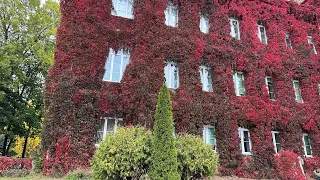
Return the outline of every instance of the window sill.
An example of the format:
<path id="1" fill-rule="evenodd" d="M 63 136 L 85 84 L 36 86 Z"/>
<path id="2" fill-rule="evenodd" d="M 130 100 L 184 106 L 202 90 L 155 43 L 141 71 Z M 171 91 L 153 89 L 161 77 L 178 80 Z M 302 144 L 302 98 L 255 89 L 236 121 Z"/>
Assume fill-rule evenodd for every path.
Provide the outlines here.
<path id="1" fill-rule="evenodd" d="M 214 91 L 201 90 L 204 92 L 208 93 L 212 93 Z"/>
<path id="2" fill-rule="evenodd" d="M 253 153 L 247 152 L 242 152 L 242 155 L 251 156 L 252 154 Z"/>
<path id="3" fill-rule="evenodd" d="M 99 148 L 99 144 L 95 144 L 95 146 L 94 144 L 95 148 Z"/>
<path id="4" fill-rule="evenodd" d="M 313 156 L 311 155 L 305 155 L 306 158 L 313 158 Z"/>
<path id="5" fill-rule="evenodd" d="M 247 97 L 244 95 L 235 95 L 238 97 Z"/>
<path id="6" fill-rule="evenodd" d="M 165 24 L 167 27 L 178 28 L 178 26 L 174 26 Z"/>
<path id="7" fill-rule="evenodd" d="M 213 152 L 217 154 L 217 153 L 216 149 L 212 149 Z"/>
<path id="8" fill-rule="evenodd" d="M 176 88 L 168 87 L 169 90 L 174 90 L 178 89 L 178 87 Z"/>
<path id="9" fill-rule="evenodd" d="M 112 16 L 119 17 L 127 19 L 132 19 L 133 21 L 134 17 L 130 18 L 128 17 L 120 16 L 112 14 Z"/>
<path id="10" fill-rule="evenodd" d="M 209 32 L 204 32 L 200 30 L 201 33 L 205 34 L 209 34 Z"/>
<path id="11" fill-rule="evenodd" d="M 120 82 L 108 80 L 101 80 L 104 82 L 117 83 L 121 83 L 121 80 Z"/>

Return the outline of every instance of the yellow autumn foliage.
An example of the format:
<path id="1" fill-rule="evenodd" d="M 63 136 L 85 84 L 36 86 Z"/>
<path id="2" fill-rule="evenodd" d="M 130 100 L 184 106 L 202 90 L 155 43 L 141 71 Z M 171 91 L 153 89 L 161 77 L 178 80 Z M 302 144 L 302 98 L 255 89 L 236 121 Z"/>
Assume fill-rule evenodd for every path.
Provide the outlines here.
<path id="1" fill-rule="evenodd" d="M 35 137 L 33 138 L 28 138 L 27 147 L 26 151 L 25 158 L 32 158 L 32 155 L 36 153 L 37 149 L 37 148 L 41 143 L 41 141 L 39 137 Z M 15 147 L 13 149 L 16 153 L 16 157 L 21 157 L 22 155 L 23 149 L 25 138 L 23 137 L 17 137 L 16 140 Z"/>

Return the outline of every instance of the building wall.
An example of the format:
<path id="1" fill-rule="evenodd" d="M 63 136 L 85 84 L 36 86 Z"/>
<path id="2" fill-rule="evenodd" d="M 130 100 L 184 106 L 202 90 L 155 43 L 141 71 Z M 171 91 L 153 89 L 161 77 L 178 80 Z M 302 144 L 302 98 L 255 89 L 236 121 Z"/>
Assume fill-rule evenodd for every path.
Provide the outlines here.
<path id="1" fill-rule="evenodd" d="M 317 21 L 314 16 L 318 9 L 308 4 L 298 5 L 294 3 L 280 0 L 275 1 L 265 0 L 260 2 L 247 0 L 237 1 L 207 0 L 196 1 L 190 0 L 173 1 L 179 8 L 179 16 L 178 27 L 170 27 L 166 25 L 164 11 L 167 5 L 167 0 L 135 0 L 134 5 L 134 20 L 111 15 L 111 0 L 78 0 L 68 1 L 61 1 L 62 20 L 58 32 L 54 64 L 47 79 L 46 96 L 46 119 L 43 132 L 45 165 L 44 172 L 50 174 L 59 169 L 64 173 L 72 169 L 89 166 L 88 161 L 94 153 L 95 133 L 101 117 L 123 117 L 126 124 L 141 125 L 152 129 L 155 108 L 157 100 L 157 94 L 164 80 L 164 60 L 173 60 L 179 63 L 179 88 L 170 90 L 177 133 L 185 132 L 200 135 L 204 125 L 211 125 L 216 127 L 217 152 L 219 153 L 222 174 L 256 178 L 276 176 L 273 159 L 275 154 L 270 130 L 278 130 L 281 134 L 281 144 L 283 149 L 292 151 L 303 157 L 302 133 L 307 132 L 311 138 L 313 158 L 304 158 L 308 167 L 308 171 L 312 171 L 312 165 L 319 162 L 320 151 L 319 114 L 319 56 L 311 53 L 312 48 L 307 41 L 307 36 L 312 35 L 315 48 L 320 51 Z M 104 68 L 110 47 L 116 50 L 123 47 L 129 49 L 131 53 L 130 61 L 120 83 L 102 81 L 105 70 Z M 239 149 L 238 127 L 245 127 L 250 130 L 252 145 L 252 156 L 244 156 Z M 213 92 L 203 92 L 200 80 L 199 66 L 204 64 L 212 69 Z M 232 77 L 234 71 L 244 72 L 246 97 L 236 96 Z M 237 40 L 231 37 L 228 17 L 234 17 L 240 20 L 241 39 Z M 209 14 L 210 31 L 207 35 L 199 31 L 199 12 Z M 276 101 L 270 100 L 265 82 L 266 75 L 272 77 L 276 94 Z M 262 22 L 265 26 L 268 39 L 267 45 L 262 44 L 257 35 L 258 30 L 257 22 Z M 304 103 L 296 103 L 292 79 L 299 80 Z M 285 34 L 289 30 L 293 49 L 287 49 L 285 42 Z"/>

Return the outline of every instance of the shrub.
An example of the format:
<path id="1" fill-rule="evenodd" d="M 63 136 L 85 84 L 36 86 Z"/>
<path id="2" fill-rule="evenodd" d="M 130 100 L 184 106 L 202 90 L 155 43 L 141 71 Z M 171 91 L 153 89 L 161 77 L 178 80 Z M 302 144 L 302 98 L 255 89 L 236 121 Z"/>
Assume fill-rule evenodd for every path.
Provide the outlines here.
<path id="1" fill-rule="evenodd" d="M 32 158 L 32 154 L 35 154 L 37 150 L 37 148 L 41 143 L 41 141 L 39 137 L 35 137 L 33 138 L 28 138 L 27 146 L 25 156 L 27 158 Z M 24 145 L 25 141 L 25 138 L 23 137 L 17 137 L 16 140 L 15 145 L 13 149 L 16 154 L 16 157 L 21 157 L 22 155 Z"/>
<path id="2" fill-rule="evenodd" d="M 19 158 L 7 157 L 3 156 L 5 157 L 0 157 L 0 171 L 4 170 L 15 169 L 25 169 L 30 170 L 32 167 L 32 160 L 30 159 L 23 159 Z"/>
<path id="3" fill-rule="evenodd" d="M 170 94 L 168 89 L 165 84 L 164 84 L 160 90 L 158 97 L 158 102 L 156 108 L 155 118 L 154 125 L 154 135 L 152 145 L 152 151 L 150 169 L 149 174 L 152 180 L 164 180 L 162 179 L 171 180 L 180 180 L 179 174 L 177 171 L 178 168 L 177 153 L 175 145 L 175 139 L 173 135 L 174 131 L 173 120 L 172 107 L 170 99 Z"/>
<path id="4" fill-rule="evenodd" d="M 0 157 L 0 176 L 13 177 L 22 177 L 28 174 L 29 174 L 30 170 L 32 167 L 32 160 L 30 159 L 23 159 L 19 158 L 7 157 L 3 156 L 5 157 Z"/>
<path id="5" fill-rule="evenodd" d="M 81 169 L 77 169 L 79 170 L 76 170 L 68 174 L 65 179 L 68 180 L 90 180 L 91 178 L 91 172 L 87 170 Z"/>
<path id="6" fill-rule="evenodd" d="M 43 158 L 41 152 L 41 150 L 40 145 L 37 149 L 36 153 L 35 153 L 32 155 L 33 159 L 32 157 L 34 164 L 34 170 L 36 173 L 40 173 L 42 171 L 43 167 Z"/>
<path id="7" fill-rule="evenodd" d="M 218 165 L 218 155 L 213 151 L 211 146 L 205 144 L 201 138 L 191 135 L 179 135 L 177 138 L 176 144 L 178 155 L 179 168 L 178 169 L 181 176 L 181 179 L 185 180 L 194 179 L 199 179 L 204 177 L 213 176 L 215 175 L 216 169 Z"/>
<path id="8" fill-rule="evenodd" d="M 276 172 L 281 179 L 294 180 L 298 179 L 301 180 L 306 180 L 306 178 L 302 171 L 301 167 L 300 166 L 298 156 L 296 153 L 289 151 L 280 151 L 275 157 Z"/>
<path id="9" fill-rule="evenodd" d="M 107 135 L 105 140 L 99 144 L 99 147 L 96 152 L 91 162 L 93 173 L 94 179 L 131 179 L 138 178 L 147 172 L 149 162 L 151 141 L 151 133 L 143 128 L 139 127 L 131 127 L 129 128 L 117 128 L 116 135 Z"/>

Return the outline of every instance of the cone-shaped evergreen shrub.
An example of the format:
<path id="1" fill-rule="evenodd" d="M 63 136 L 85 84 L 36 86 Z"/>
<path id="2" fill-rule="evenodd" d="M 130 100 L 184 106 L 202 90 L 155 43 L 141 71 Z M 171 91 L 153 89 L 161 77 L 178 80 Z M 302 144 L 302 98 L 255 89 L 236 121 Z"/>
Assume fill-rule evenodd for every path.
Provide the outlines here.
<path id="1" fill-rule="evenodd" d="M 158 98 L 158 102 L 156 108 L 155 118 L 154 125 L 154 134 L 152 146 L 151 164 L 149 173 L 148 173 L 152 180 L 179 180 L 180 176 L 176 169 L 178 169 L 177 152 L 175 145 L 175 139 L 173 135 L 174 131 L 172 108 L 170 99 L 170 95 L 167 86 L 163 85 L 159 93 Z"/>

